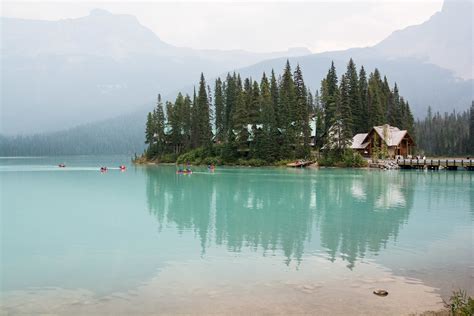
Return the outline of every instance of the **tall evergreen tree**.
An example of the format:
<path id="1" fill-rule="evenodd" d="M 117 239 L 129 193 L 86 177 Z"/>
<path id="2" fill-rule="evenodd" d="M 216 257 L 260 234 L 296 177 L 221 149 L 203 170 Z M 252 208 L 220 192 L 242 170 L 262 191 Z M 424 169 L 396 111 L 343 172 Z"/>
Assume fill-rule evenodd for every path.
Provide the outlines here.
<path id="1" fill-rule="evenodd" d="M 235 73 L 231 76 L 229 73 L 226 79 L 225 102 L 225 106 L 224 127 L 226 138 L 232 133 L 233 125 L 233 116 L 235 111 L 237 94 L 237 77 Z"/>
<path id="2" fill-rule="evenodd" d="M 184 99 L 184 101 L 182 117 L 183 123 L 182 121 L 183 135 L 184 135 L 183 144 L 185 149 L 189 149 L 191 146 L 191 134 L 192 124 L 191 120 L 192 110 L 192 102 L 190 97 L 187 93 Z"/>
<path id="3" fill-rule="evenodd" d="M 256 135 L 258 144 L 256 148 L 256 156 L 257 158 L 269 161 L 273 161 L 277 158 L 278 152 L 278 148 L 276 145 L 278 135 L 277 135 L 275 114 L 274 111 L 270 84 L 264 72 L 263 74 L 260 86 L 260 100 L 261 108 L 259 121 L 261 122 L 262 126 L 261 131 L 256 131 Z"/>
<path id="4" fill-rule="evenodd" d="M 359 122 L 357 123 L 356 132 L 361 133 L 365 133 L 371 128 L 370 123 L 369 117 L 368 96 L 368 85 L 367 76 L 364 67 L 362 66 L 359 73 L 359 85 L 360 107 Z"/>
<path id="5" fill-rule="evenodd" d="M 249 122 L 247 122 L 254 125 L 254 126 L 259 123 L 261 109 L 260 98 L 260 89 L 259 85 L 256 80 L 253 82 L 252 91 L 252 95 L 251 102 L 249 110 Z"/>
<path id="6" fill-rule="evenodd" d="M 224 128 L 225 114 L 224 101 L 224 97 L 222 89 L 222 82 L 220 78 L 218 78 L 215 83 L 214 97 L 215 107 L 215 125 L 216 137 L 216 141 L 221 142 L 225 141 L 225 132 Z"/>
<path id="7" fill-rule="evenodd" d="M 384 121 L 384 112 L 385 108 L 384 103 L 384 97 L 382 87 L 383 83 L 381 80 L 379 71 L 376 68 L 375 71 L 369 75 L 368 86 L 368 97 L 369 127 L 376 126 L 386 123 Z"/>
<path id="8" fill-rule="evenodd" d="M 307 88 L 305 86 L 301 69 L 298 63 L 294 75 L 295 94 L 294 115 L 295 144 L 296 153 L 295 151 L 296 157 L 308 157 L 310 153 L 310 145 L 309 147 L 310 139 L 309 112 Z"/>
<path id="9" fill-rule="evenodd" d="M 208 97 L 206 89 L 206 85 L 205 78 L 202 72 L 199 86 L 197 102 L 198 116 L 198 128 L 199 138 L 198 145 L 201 146 L 210 147 L 212 143 L 212 130 L 210 120 L 210 106 Z"/>
<path id="10" fill-rule="evenodd" d="M 154 122 L 153 119 L 152 112 L 149 112 L 147 116 L 146 126 L 145 131 L 145 144 L 149 144 L 149 148 L 153 143 L 154 135 L 154 125 L 153 127 Z"/>
<path id="11" fill-rule="evenodd" d="M 162 100 L 160 94 L 158 94 L 156 107 L 152 114 L 153 126 L 153 133 L 155 138 L 156 144 L 155 150 L 158 155 L 160 155 L 164 152 L 166 145 L 165 122 L 166 124 Z"/>
<path id="12" fill-rule="evenodd" d="M 400 98 L 397 84 L 395 83 L 393 90 L 393 91 L 390 95 L 390 99 L 388 103 L 387 110 L 387 123 L 393 126 L 400 127 L 402 122 L 400 107 Z"/>
<path id="13" fill-rule="evenodd" d="M 348 82 L 347 83 L 348 107 L 350 108 L 352 125 L 351 127 L 352 131 L 352 134 L 363 132 L 362 127 L 364 123 L 363 111 L 361 101 L 359 84 L 359 80 L 355 63 L 353 62 L 352 57 L 347 66 L 345 77 Z"/>
<path id="14" fill-rule="evenodd" d="M 250 119 L 251 114 L 250 113 L 251 111 L 253 94 L 252 89 L 252 83 L 251 78 L 245 78 L 243 82 L 244 82 L 243 87 L 244 99 L 246 111 L 247 111 L 249 119 Z"/>
<path id="15" fill-rule="evenodd" d="M 350 80 L 346 75 L 342 75 L 340 83 L 340 87 L 338 107 L 337 114 L 338 120 L 342 120 L 340 129 L 341 129 L 339 137 L 345 138 L 340 142 L 348 143 L 352 140 L 353 132 L 352 134 L 353 128 L 352 109 Z"/>
<path id="16" fill-rule="evenodd" d="M 200 139 L 199 112 L 199 108 L 198 106 L 196 93 L 195 88 L 193 94 L 193 99 L 191 111 L 191 147 L 194 148 L 200 146 Z"/>
<path id="17" fill-rule="evenodd" d="M 236 98 L 235 109 L 232 120 L 233 124 L 233 131 L 232 131 L 235 135 L 235 139 L 237 147 L 241 150 L 247 149 L 248 139 L 249 136 L 247 126 L 249 120 L 247 108 L 246 103 L 246 97 L 247 93 L 243 90 L 241 81 L 239 75 L 237 78 L 236 92 L 237 94 Z"/>
<path id="18" fill-rule="evenodd" d="M 279 126 L 283 132 L 282 133 L 280 152 L 282 157 L 292 158 L 295 155 L 291 148 L 294 143 L 295 145 L 295 131 L 293 127 L 296 117 L 295 105 L 296 101 L 295 86 L 289 61 L 287 60 L 280 84 L 279 91 L 279 106 L 278 117 L 280 121 Z"/>
<path id="19" fill-rule="evenodd" d="M 270 85 L 270 89 L 272 101 L 273 111 L 275 116 L 276 124 L 279 127 L 283 126 L 282 125 L 281 120 L 282 122 L 282 118 L 280 118 L 279 109 L 280 109 L 279 104 L 279 90 L 277 80 L 273 68 L 271 72 Z"/>
<path id="20" fill-rule="evenodd" d="M 171 146 L 174 154 L 178 154 L 180 150 L 181 139 L 180 120 L 178 108 L 179 107 L 168 101 L 166 104 L 167 116 L 168 136 L 169 143 Z"/>
<path id="21" fill-rule="evenodd" d="M 321 102 L 324 113 L 324 128 L 325 134 L 331 126 L 335 121 L 335 115 L 337 106 L 339 89 L 338 84 L 338 80 L 335 66 L 333 61 L 325 79 L 323 79 L 321 86 Z"/>
<path id="22" fill-rule="evenodd" d="M 382 87 L 382 93 L 383 99 L 382 103 L 383 105 L 383 117 L 382 119 L 384 124 L 388 122 L 388 116 L 390 111 L 391 113 L 392 109 L 392 103 L 391 105 L 392 97 L 392 93 L 387 79 L 385 75 L 383 80 Z"/>

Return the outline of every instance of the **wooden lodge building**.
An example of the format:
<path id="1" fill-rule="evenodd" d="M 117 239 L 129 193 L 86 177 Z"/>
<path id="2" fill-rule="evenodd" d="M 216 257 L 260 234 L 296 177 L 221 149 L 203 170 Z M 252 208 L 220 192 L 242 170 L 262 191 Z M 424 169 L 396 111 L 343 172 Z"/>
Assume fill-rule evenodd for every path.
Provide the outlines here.
<path id="1" fill-rule="evenodd" d="M 413 154 L 413 149 L 415 145 L 413 139 L 406 130 L 400 130 L 399 128 L 387 124 L 380 126 L 375 126 L 367 133 L 356 134 L 353 138 L 351 146 L 352 149 L 358 151 L 362 156 L 371 157 L 374 151 L 382 152 L 385 147 L 390 158 L 395 158 L 395 156 L 400 156 L 407 157 Z"/>

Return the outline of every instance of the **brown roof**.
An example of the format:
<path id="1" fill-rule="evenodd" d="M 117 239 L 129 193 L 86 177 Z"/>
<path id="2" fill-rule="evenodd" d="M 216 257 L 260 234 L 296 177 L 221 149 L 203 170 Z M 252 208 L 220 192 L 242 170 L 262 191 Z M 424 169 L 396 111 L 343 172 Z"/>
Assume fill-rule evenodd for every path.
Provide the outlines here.
<path id="1" fill-rule="evenodd" d="M 352 149 L 365 149 L 370 141 L 369 136 L 373 130 L 378 134 L 380 138 L 384 140 L 384 141 L 388 147 L 398 146 L 402 140 L 408 133 L 406 130 L 400 130 L 399 128 L 387 124 L 379 126 L 375 126 L 371 129 L 369 133 L 364 133 L 356 134 L 353 138 L 351 146 Z"/>
<path id="2" fill-rule="evenodd" d="M 384 125 L 372 127 L 377 133 L 385 142 L 389 147 L 395 146 L 399 145 L 401 141 L 407 133 L 407 131 L 405 130 L 400 130 L 399 128 L 391 126 L 387 124 Z"/>

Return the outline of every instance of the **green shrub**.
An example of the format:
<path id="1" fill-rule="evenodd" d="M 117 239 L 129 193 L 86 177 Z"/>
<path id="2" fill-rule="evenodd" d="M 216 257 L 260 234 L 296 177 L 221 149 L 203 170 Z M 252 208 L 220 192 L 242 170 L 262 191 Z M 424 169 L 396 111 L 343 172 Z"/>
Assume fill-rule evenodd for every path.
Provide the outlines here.
<path id="1" fill-rule="evenodd" d="M 259 159 L 251 158 L 253 159 L 242 159 L 242 158 L 237 160 L 237 165 L 259 167 L 264 166 L 269 164 L 263 160 Z"/>
<path id="2" fill-rule="evenodd" d="M 472 297 L 468 296 L 466 292 L 462 290 L 457 290 L 459 291 L 454 291 L 449 300 L 449 302 L 445 303 L 446 307 L 450 309 L 452 315 L 457 316 L 469 316 L 474 315 L 474 300 Z"/>
<path id="3" fill-rule="evenodd" d="M 177 155 L 175 154 L 166 154 L 164 155 L 163 155 L 157 160 L 161 163 L 172 163 L 176 162 L 177 158 Z"/>
<path id="4" fill-rule="evenodd" d="M 219 165 L 222 164 L 221 158 L 213 156 L 215 157 L 207 157 L 202 160 L 202 163 L 207 165 L 211 165 L 211 164 L 215 165 Z"/>
<path id="5" fill-rule="evenodd" d="M 342 155 L 338 155 L 334 153 L 329 152 L 324 154 L 323 156 L 319 158 L 318 163 L 321 166 L 326 166 L 331 167 L 329 166 L 344 167 L 363 167 L 367 166 L 367 163 L 363 157 L 358 153 L 351 150 L 346 150 Z"/>
<path id="6" fill-rule="evenodd" d="M 343 163 L 344 167 L 362 167 L 367 166 L 367 162 L 364 159 L 359 153 L 351 151 L 346 151 L 343 157 Z"/>
<path id="7" fill-rule="evenodd" d="M 206 157 L 206 151 L 201 147 L 192 150 L 181 155 L 177 158 L 176 162 L 179 164 L 191 163 L 192 164 L 200 164 L 202 159 Z"/>

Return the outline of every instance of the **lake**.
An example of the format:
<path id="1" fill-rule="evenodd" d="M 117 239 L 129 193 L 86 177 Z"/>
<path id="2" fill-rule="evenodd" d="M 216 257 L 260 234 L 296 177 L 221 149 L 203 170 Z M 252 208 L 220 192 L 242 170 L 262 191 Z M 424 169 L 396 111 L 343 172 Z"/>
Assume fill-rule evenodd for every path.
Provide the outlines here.
<path id="1" fill-rule="evenodd" d="M 193 175 L 177 175 L 175 166 L 132 166 L 129 157 L 74 157 L 0 158 L 1 213 L 0 314 L 32 314 L 43 313 L 66 314 L 227 313 L 283 313 L 397 315 L 443 308 L 442 301 L 455 289 L 462 288 L 474 295 L 474 171 L 393 171 L 338 169 L 237 168 L 219 167 L 212 173 L 204 167 L 193 167 Z M 126 163 L 127 171 L 112 169 L 105 173 L 98 172 L 100 166 L 116 167 Z M 380 298 L 372 293 L 376 289 L 386 289 L 390 294 Z M 58 163 L 65 162 L 67 168 L 57 168 Z"/>

